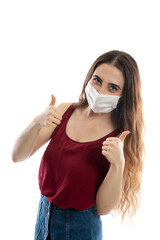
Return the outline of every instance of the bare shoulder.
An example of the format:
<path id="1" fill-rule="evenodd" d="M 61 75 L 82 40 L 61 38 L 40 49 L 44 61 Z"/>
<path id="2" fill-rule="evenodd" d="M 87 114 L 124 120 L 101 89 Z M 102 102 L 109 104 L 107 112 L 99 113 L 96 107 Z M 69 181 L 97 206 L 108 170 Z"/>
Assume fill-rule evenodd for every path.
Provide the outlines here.
<path id="1" fill-rule="evenodd" d="M 62 103 L 58 104 L 55 108 L 56 108 L 57 112 L 61 113 L 63 115 L 70 106 L 71 104 L 72 106 L 73 102 L 68 102 L 70 103 Z"/>

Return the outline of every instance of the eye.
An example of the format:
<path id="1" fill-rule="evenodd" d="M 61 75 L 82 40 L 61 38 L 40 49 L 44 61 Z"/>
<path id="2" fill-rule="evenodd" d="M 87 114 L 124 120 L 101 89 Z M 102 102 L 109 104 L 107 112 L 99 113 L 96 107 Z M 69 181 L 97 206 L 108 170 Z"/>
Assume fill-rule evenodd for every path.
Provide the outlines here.
<path id="1" fill-rule="evenodd" d="M 110 87 L 109 85 L 109 89 L 111 92 L 115 92 L 119 90 L 118 89 L 116 86 L 112 85 Z"/>
<path id="2" fill-rule="evenodd" d="M 93 77 L 94 82 L 96 83 L 98 83 L 96 82 L 101 83 L 101 80 L 96 77 Z"/>

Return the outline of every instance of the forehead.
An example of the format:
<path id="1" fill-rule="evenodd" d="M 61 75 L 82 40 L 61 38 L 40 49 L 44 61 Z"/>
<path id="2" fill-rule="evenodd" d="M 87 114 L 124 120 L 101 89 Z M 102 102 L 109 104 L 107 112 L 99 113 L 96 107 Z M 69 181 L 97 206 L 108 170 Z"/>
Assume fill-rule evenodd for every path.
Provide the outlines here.
<path id="1" fill-rule="evenodd" d="M 116 84 L 116 83 L 123 86 L 124 84 L 124 80 L 122 72 L 117 68 L 114 66 L 110 64 L 107 63 L 103 63 L 99 65 L 95 70 L 93 74 L 98 75 L 103 81 L 107 83 L 107 82 L 111 82 Z"/>

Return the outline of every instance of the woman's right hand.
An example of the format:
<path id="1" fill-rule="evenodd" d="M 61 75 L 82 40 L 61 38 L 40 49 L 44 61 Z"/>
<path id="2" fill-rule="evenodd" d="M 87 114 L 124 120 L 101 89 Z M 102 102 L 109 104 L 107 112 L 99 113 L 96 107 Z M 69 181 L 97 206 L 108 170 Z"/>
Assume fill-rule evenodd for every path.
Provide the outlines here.
<path id="1" fill-rule="evenodd" d="M 38 121 L 40 125 L 40 128 L 50 127 L 54 127 L 56 128 L 61 122 L 62 118 L 62 114 L 57 111 L 56 107 L 54 107 L 56 100 L 55 96 L 53 95 L 51 95 L 51 101 L 49 105 L 45 110 L 45 111 L 41 113 L 38 117 Z"/>

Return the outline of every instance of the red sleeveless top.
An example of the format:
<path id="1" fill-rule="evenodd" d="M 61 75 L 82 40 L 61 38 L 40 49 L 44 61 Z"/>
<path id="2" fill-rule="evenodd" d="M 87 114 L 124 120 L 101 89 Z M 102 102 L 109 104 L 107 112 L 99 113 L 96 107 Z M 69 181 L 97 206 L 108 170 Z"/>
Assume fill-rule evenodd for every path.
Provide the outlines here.
<path id="1" fill-rule="evenodd" d="M 96 194 L 109 169 L 110 163 L 102 153 L 102 142 L 108 137 L 115 137 L 120 133 L 120 129 L 116 129 L 109 134 L 97 140 L 88 142 L 78 142 L 71 139 L 67 136 L 66 131 L 66 125 L 69 119 L 75 108 L 72 103 L 63 115 L 62 118 L 61 124 L 57 126 L 53 133 L 52 137 L 42 157 L 39 170 L 38 178 L 40 191 L 42 195 L 46 196 L 48 200 L 52 202 L 56 205 L 64 209 L 71 207 L 80 210 L 84 210 L 90 207 L 95 204 Z"/>

